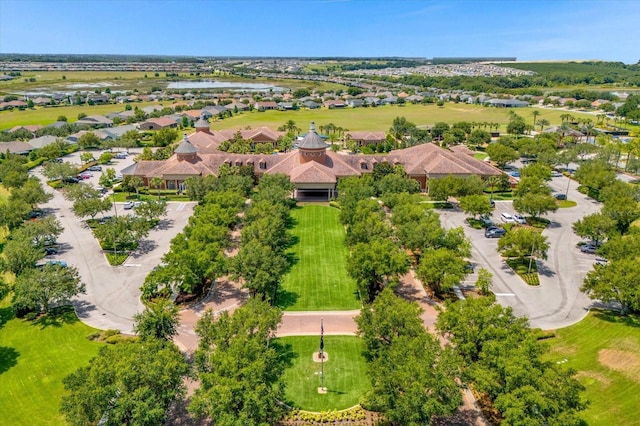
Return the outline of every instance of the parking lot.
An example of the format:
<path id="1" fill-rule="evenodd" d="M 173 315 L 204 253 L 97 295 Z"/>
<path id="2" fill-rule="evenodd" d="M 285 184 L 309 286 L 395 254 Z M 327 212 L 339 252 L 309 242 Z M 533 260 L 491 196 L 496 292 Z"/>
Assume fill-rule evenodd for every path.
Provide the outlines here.
<path id="1" fill-rule="evenodd" d="M 490 271 L 493 276 L 493 290 L 501 304 L 512 307 L 517 315 L 529 317 L 532 326 L 547 329 L 552 329 L 575 323 L 584 317 L 592 301 L 579 290 L 585 275 L 593 266 L 596 261 L 596 255 L 581 252 L 577 245 L 581 239 L 572 232 L 572 224 L 584 216 L 598 211 L 600 207 L 598 203 L 588 198 L 576 190 L 578 184 L 574 181 L 568 182 L 568 177 L 554 177 L 550 183 L 553 191 L 565 193 L 569 184 L 569 199 L 577 202 L 577 206 L 570 208 L 562 208 L 546 217 L 552 222 L 543 232 L 550 244 L 548 258 L 537 262 L 541 284 L 537 287 L 528 286 L 504 261 L 497 251 L 498 238 L 486 238 L 483 230 L 474 229 L 465 222 L 466 214 L 461 211 L 440 210 L 441 220 L 444 227 L 448 229 L 459 226 L 463 227 L 472 244 L 472 261 L 475 265 L 474 275 L 468 277 L 464 284 L 469 285 L 473 283 L 478 269 L 482 267 Z M 494 223 L 502 224 L 501 213 L 516 214 L 511 201 L 497 201 L 491 217 Z"/>
<path id="2" fill-rule="evenodd" d="M 46 258 L 49 260 L 60 260 L 77 268 L 87 288 L 86 294 L 79 296 L 73 303 L 82 321 L 97 328 L 104 329 L 114 328 L 131 333 L 133 325 L 132 321 L 133 315 L 143 309 L 140 299 L 140 288 L 146 276 L 152 268 L 160 263 L 163 254 L 168 251 L 171 239 L 183 229 L 193 211 L 195 202 L 168 202 L 167 216 L 163 217 L 159 225 L 150 232 L 148 236 L 122 266 L 114 267 L 109 265 L 98 242 L 85 222 L 74 215 L 71 207 L 71 203 L 63 198 L 61 191 L 53 189 L 47 185 L 43 185 L 46 191 L 54 195 L 51 201 L 41 206 L 43 210 L 49 214 L 54 214 L 65 229 L 58 239 L 58 252 Z M 114 161 L 112 167 L 118 172 L 133 163 L 133 154 L 126 159 Z M 80 165 L 79 153 L 74 153 L 63 160 Z M 85 181 L 97 186 L 100 173 L 96 172 Z M 123 203 L 117 203 L 113 210 L 120 214 L 124 214 Z M 40 166 L 31 172 L 45 181 L 41 174 L 42 170 Z"/>

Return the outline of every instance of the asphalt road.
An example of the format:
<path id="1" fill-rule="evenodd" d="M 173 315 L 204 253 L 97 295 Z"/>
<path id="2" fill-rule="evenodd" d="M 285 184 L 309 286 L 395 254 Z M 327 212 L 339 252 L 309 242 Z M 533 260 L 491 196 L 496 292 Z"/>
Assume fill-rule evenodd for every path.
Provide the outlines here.
<path id="1" fill-rule="evenodd" d="M 543 232 L 550 244 L 548 258 L 537 262 L 540 279 L 540 286 L 535 287 L 527 285 L 518 275 L 509 268 L 496 250 L 498 239 L 485 238 L 483 230 L 475 230 L 465 223 L 466 215 L 460 211 L 440 211 L 443 226 L 447 229 L 461 225 L 472 242 L 472 260 L 476 265 L 476 272 L 481 266 L 493 274 L 493 289 L 499 303 L 513 308 L 515 314 L 529 318 L 531 326 L 546 329 L 555 329 L 573 324 L 584 318 L 592 304 L 591 300 L 579 290 L 584 277 L 592 268 L 595 261 L 595 255 L 582 253 L 576 246 L 581 239 L 572 232 L 572 224 L 584 216 L 599 211 L 600 205 L 577 191 L 578 183 L 563 176 L 553 179 L 550 184 L 554 192 L 566 193 L 569 181 L 568 198 L 577 202 L 577 206 L 570 208 L 563 208 L 546 216 L 552 223 Z M 499 223 L 501 212 L 515 213 L 511 201 L 498 201 L 493 215 L 494 222 Z M 474 282 L 475 276 L 470 276 L 466 283 Z"/>

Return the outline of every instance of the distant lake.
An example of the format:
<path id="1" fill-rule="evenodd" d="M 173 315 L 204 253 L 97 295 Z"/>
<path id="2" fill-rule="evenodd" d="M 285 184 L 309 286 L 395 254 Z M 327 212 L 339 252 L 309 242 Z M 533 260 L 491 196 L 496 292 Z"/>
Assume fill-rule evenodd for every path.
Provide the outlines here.
<path id="1" fill-rule="evenodd" d="M 266 91 L 271 90 L 279 92 L 285 90 L 284 88 L 269 84 L 257 83 L 234 82 L 214 81 L 178 81 L 169 83 L 167 89 L 209 89 L 213 88 L 220 89 L 240 90 L 261 91 Z"/>

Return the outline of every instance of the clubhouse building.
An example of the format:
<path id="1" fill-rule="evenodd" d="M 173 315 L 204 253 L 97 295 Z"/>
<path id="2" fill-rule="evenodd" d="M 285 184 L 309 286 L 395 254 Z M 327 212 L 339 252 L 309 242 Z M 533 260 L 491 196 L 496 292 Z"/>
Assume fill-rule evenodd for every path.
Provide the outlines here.
<path id="1" fill-rule="evenodd" d="M 209 130 L 209 125 L 204 119 L 196 123 L 196 132 L 183 138 L 170 159 L 159 161 L 140 161 L 122 171 L 123 175 L 139 176 L 147 186 L 152 178 L 161 178 L 165 188 L 184 190 L 186 178 L 199 176 L 218 175 L 219 168 L 224 164 L 231 166 L 252 166 L 258 179 L 265 174 L 287 174 L 294 185 L 294 199 L 328 199 L 336 195 L 337 182 L 342 178 L 371 173 L 377 163 L 388 162 L 393 165 L 402 165 L 408 176 L 419 182 L 422 189 L 427 190 L 429 180 L 449 175 L 462 176 L 477 175 L 483 178 L 501 175 L 501 171 L 487 163 L 474 158 L 471 151 L 463 146 L 455 146 L 447 149 L 428 143 L 390 152 L 385 155 L 347 155 L 330 151 L 322 138 L 318 135 L 312 122 L 309 131 L 295 149 L 287 153 L 274 155 L 258 154 L 230 154 L 217 149 L 233 132 L 217 132 Z M 245 136 L 258 143 L 277 140 L 278 133 L 266 128 L 253 130 Z"/>

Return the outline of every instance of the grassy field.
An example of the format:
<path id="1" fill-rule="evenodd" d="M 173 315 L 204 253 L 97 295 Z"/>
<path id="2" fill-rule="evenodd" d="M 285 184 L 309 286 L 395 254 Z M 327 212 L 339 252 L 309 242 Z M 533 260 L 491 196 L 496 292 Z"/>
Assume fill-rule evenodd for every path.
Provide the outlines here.
<path id="1" fill-rule="evenodd" d="M 357 297 L 356 283 L 348 276 L 346 269 L 347 249 L 344 243 L 344 229 L 338 219 L 338 210 L 327 206 L 317 205 L 309 205 L 296 208 L 291 212 L 296 224 L 291 231 L 296 243 L 289 249 L 289 255 L 294 263 L 290 271 L 285 275 L 278 297 L 278 303 L 284 309 L 294 311 L 342 310 L 360 309 L 361 305 Z"/>
<path id="2" fill-rule="evenodd" d="M 320 375 L 321 364 L 313 361 L 313 353 L 319 350 L 319 336 L 278 337 L 278 343 L 291 345 L 291 349 L 296 355 L 293 361 L 293 365 L 285 372 L 286 394 L 288 402 L 296 408 L 312 411 L 318 411 L 349 408 L 359 403 L 359 398 L 370 389 L 370 384 L 366 370 L 366 363 L 362 355 L 363 346 L 360 338 L 349 336 L 325 336 L 325 348 L 328 358 L 324 365 L 326 394 L 318 394 L 317 390 L 321 385 Z"/>
<path id="3" fill-rule="evenodd" d="M 69 123 L 77 121 L 78 113 L 84 113 L 88 115 L 104 115 L 113 112 L 124 111 L 125 107 L 123 104 L 109 104 L 105 105 L 82 105 L 51 107 L 36 107 L 32 109 L 5 111 L 0 111 L 0 131 L 8 129 L 18 125 L 36 125 L 34 124 L 47 125 L 56 121 L 59 116 L 63 115 L 67 117 Z M 143 108 L 150 105 L 163 105 L 167 106 L 172 103 L 168 101 L 163 103 L 155 102 L 138 102 L 131 105 L 134 107 Z"/>
<path id="4" fill-rule="evenodd" d="M 248 126 L 255 128 L 262 126 L 270 127 L 274 129 L 281 126 L 289 120 L 293 120 L 302 131 L 307 132 L 310 121 L 315 121 L 317 127 L 331 123 L 350 130 L 388 131 L 395 117 L 403 116 L 420 127 L 432 125 L 438 122 L 445 122 L 452 123 L 460 121 L 477 122 L 491 122 L 500 123 L 503 132 L 509 120 L 509 109 L 487 107 L 475 105 L 450 103 L 441 108 L 433 104 L 422 105 L 406 104 L 404 106 L 394 105 L 381 106 L 373 108 L 320 109 L 316 110 L 245 112 L 226 119 L 214 122 L 211 127 L 216 130 L 227 129 L 242 129 Z M 560 116 L 568 111 L 556 110 L 544 110 L 529 107 L 513 110 L 525 119 L 527 123 L 533 123 L 533 111 L 541 112 L 537 119 L 545 118 L 550 121 L 551 125 L 559 125 L 561 121 Z M 582 113 L 570 112 L 574 117 L 589 118 L 595 121 L 595 116 Z"/>
<path id="5" fill-rule="evenodd" d="M 549 340 L 552 348 L 550 360 L 561 363 L 576 370 L 580 381 L 586 388 L 584 398 L 590 401 L 590 405 L 582 416 L 589 426 L 606 426 L 610 425 L 625 426 L 637 425 L 640 408 L 640 327 L 640 317 L 621 317 L 611 313 L 594 311 L 578 324 L 556 331 L 556 337 Z"/>
<path id="6" fill-rule="evenodd" d="M 0 304 L 0 414 L 0 424 L 9 425 L 61 425 L 66 424 L 58 411 L 63 391 L 62 379 L 80 366 L 88 364 L 89 360 L 96 355 L 102 344 L 87 340 L 86 336 L 94 330 L 80 322 L 72 311 L 54 320 L 30 322 L 15 318 L 13 309 L 6 300 Z"/>

